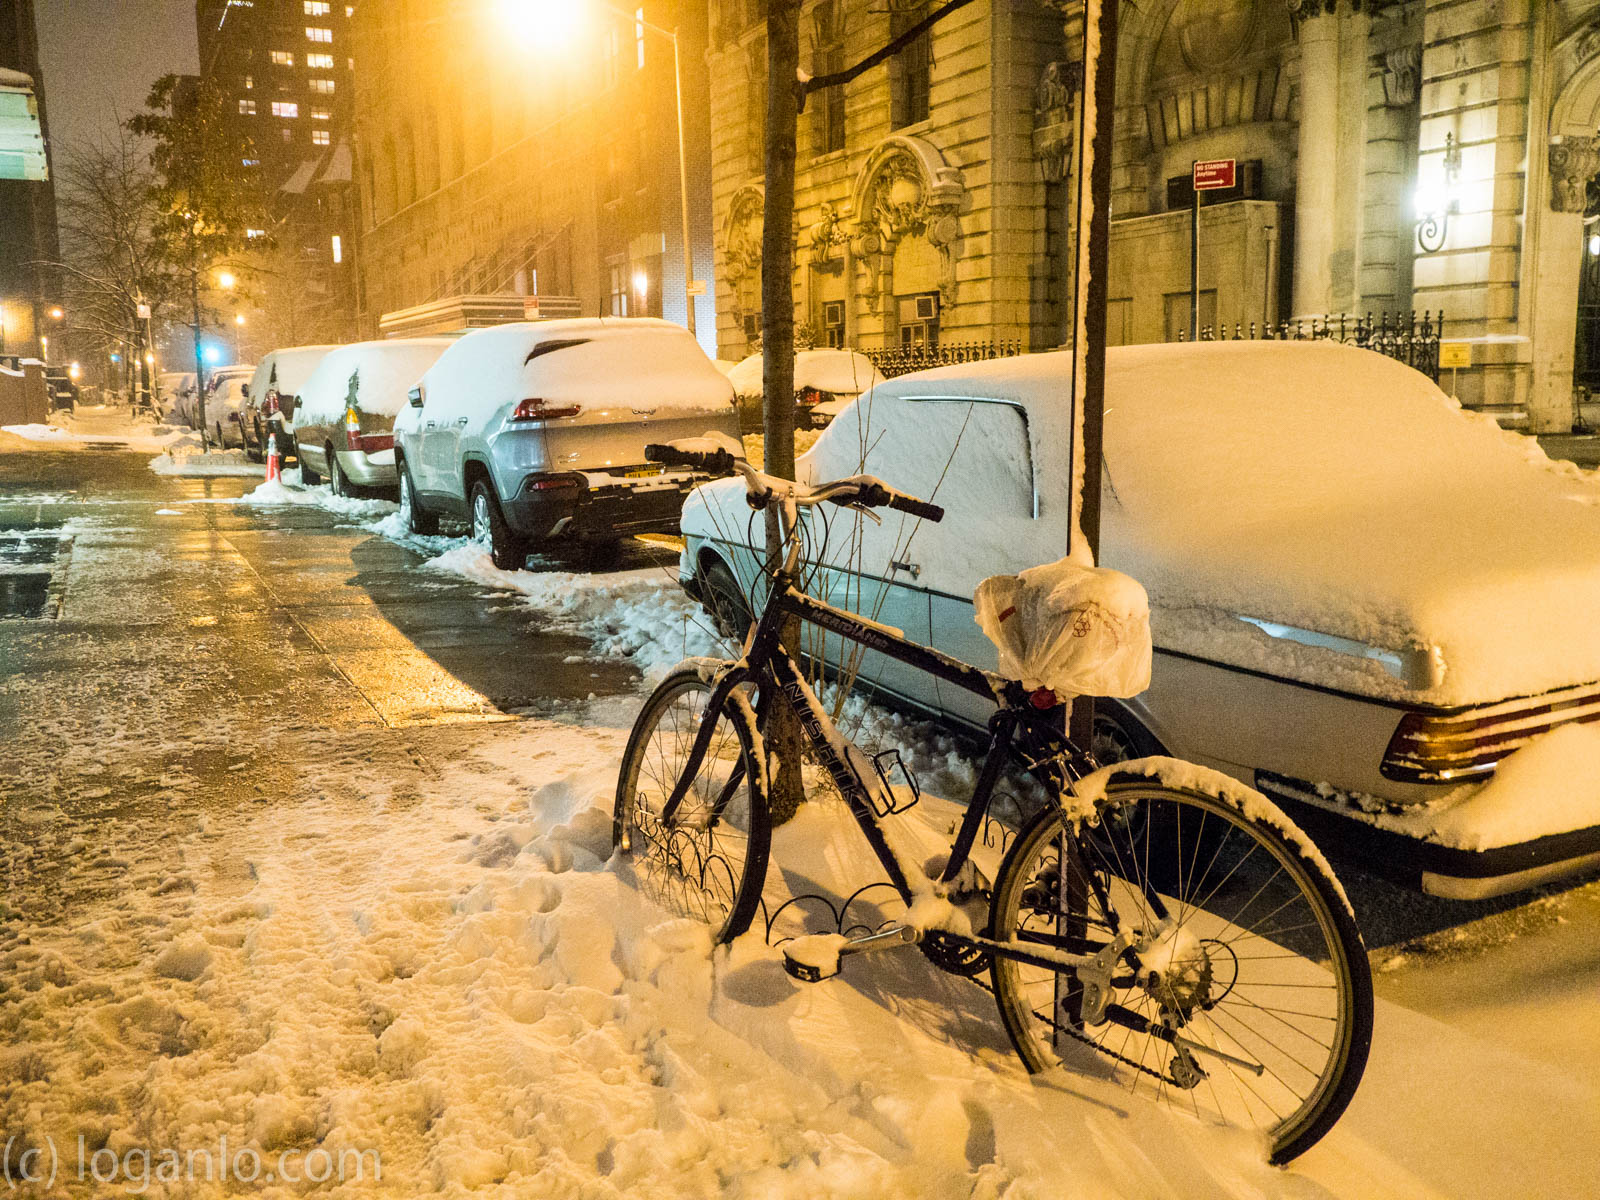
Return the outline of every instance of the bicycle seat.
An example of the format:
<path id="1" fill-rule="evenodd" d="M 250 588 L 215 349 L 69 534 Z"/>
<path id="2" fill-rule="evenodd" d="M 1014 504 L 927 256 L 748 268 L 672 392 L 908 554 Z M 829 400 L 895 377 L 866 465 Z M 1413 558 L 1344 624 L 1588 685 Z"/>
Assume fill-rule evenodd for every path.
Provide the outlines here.
<path id="1" fill-rule="evenodd" d="M 1075 696 L 1133 697 L 1149 686 L 1152 656 L 1148 597 L 1140 582 L 1111 569 L 1090 567 L 1065 559 L 1012 574 L 983 579 L 973 595 L 977 622 L 999 652 L 999 673 L 1020 681 L 1028 690 L 1049 689 L 1063 702 Z"/>

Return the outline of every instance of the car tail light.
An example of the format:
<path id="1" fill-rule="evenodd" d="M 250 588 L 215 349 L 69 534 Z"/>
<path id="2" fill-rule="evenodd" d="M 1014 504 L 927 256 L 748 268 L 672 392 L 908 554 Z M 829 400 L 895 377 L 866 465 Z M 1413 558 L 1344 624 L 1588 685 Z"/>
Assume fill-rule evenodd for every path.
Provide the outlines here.
<path id="1" fill-rule="evenodd" d="M 1396 781 L 1434 783 L 1467 780 L 1492 775 L 1497 763 L 1534 738 L 1562 725 L 1600 721 L 1600 686 L 1589 684 L 1545 694 L 1451 713 L 1406 712 L 1389 742 L 1380 770 L 1385 777 Z"/>
<path id="2" fill-rule="evenodd" d="M 268 416 L 277 416 L 280 412 L 280 400 L 277 391 L 267 393 L 263 401 L 262 408 L 263 413 Z"/>
<path id="3" fill-rule="evenodd" d="M 526 491 L 552 491 L 579 487 L 587 484 L 584 476 L 577 474 L 530 475 L 525 484 Z"/>
<path id="4" fill-rule="evenodd" d="M 828 394 L 813 387 L 805 387 L 797 393 L 796 400 L 797 404 L 804 407 L 812 407 L 826 400 L 831 398 Z"/>
<path id="5" fill-rule="evenodd" d="M 582 410 L 581 406 L 574 404 L 557 405 L 551 404 L 540 398 L 529 398 L 520 402 L 510 417 L 510 421 L 540 421 L 578 416 Z"/>
<path id="6" fill-rule="evenodd" d="M 347 438 L 347 448 L 352 451 L 359 451 L 363 449 L 362 443 L 359 411 L 352 405 L 345 410 L 344 422 Z"/>

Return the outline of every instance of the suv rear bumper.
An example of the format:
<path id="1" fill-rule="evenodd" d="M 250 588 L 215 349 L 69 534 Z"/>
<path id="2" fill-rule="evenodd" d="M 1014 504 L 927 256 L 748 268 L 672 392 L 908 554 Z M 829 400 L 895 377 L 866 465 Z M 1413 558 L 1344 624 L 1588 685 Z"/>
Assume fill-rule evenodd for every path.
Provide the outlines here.
<path id="1" fill-rule="evenodd" d="M 502 501 L 501 507 L 508 524 L 518 535 L 535 542 L 563 538 L 585 541 L 610 541 L 640 533 L 678 533 L 684 500 L 692 489 L 711 478 L 705 474 L 684 475 L 669 481 L 660 478 L 595 486 L 574 485 L 544 489 L 534 485 L 551 480 L 551 476 L 535 475 L 524 479 L 516 494 Z"/>

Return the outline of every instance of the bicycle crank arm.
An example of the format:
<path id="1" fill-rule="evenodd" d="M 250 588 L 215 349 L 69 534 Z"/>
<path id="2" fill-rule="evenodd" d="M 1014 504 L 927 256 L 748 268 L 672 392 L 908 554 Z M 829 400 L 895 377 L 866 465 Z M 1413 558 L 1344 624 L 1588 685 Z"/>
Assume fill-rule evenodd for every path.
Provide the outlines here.
<path id="1" fill-rule="evenodd" d="M 900 925 L 839 944 L 831 970 L 827 965 L 814 962 L 803 962 L 791 956 L 788 950 L 783 950 L 783 963 L 785 971 L 794 978 L 803 982 L 813 983 L 832 978 L 840 973 L 843 957 L 856 954 L 899 949 L 916 944 L 921 938 L 920 931 L 910 925 Z"/>
<path id="2" fill-rule="evenodd" d="M 1105 1010 L 1105 1017 L 1113 1023 L 1140 1033 L 1155 1037 L 1191 1052 L 1204 1054 L 1224 1061 L 1249 1071 L 1259 1077 L 1265 1073 L 1264 1065 L 1246 1060 L 1202 1043 L 1184 1037 L 1168 1027 L 1151 1021 L 1147 1018 L 1120 1005 L 1110 1003 Z"/>

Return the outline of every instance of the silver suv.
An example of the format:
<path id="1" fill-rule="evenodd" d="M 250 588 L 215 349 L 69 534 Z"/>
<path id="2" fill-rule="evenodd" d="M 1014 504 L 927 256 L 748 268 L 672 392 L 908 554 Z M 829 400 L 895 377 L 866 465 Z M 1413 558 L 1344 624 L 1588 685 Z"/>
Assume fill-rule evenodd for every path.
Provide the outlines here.
<path id="1" fill-rule="evenodd" d="M 565 319 L 504 325 L 471 332 L 446 350 L 425 376 L 394 423 L 396 463 L 402 511 L 413 532 L 434 532 L 442 514 L 470 521 L 473 536 L 490 547 L 496 567 L 520 569 L 529 550 L 561 541 L 584 544 L 600 557 L 609 556 L 627 535 L 676 531 L 685 496 L 707 476 L 691 472 L 668 472 L 644 459 L 645 444 L 691 437 L 725 438 L 737 448 L 738 424 L 732 386 L 683 328 L 660 319 Z"/>

